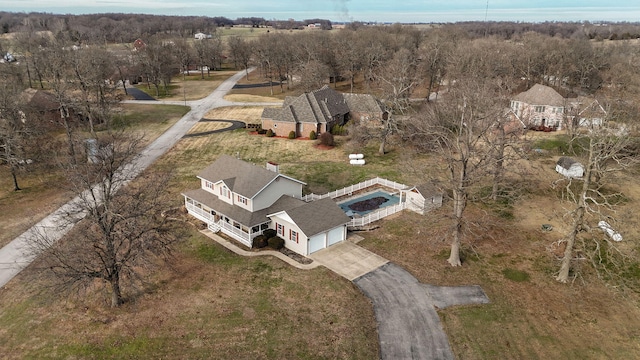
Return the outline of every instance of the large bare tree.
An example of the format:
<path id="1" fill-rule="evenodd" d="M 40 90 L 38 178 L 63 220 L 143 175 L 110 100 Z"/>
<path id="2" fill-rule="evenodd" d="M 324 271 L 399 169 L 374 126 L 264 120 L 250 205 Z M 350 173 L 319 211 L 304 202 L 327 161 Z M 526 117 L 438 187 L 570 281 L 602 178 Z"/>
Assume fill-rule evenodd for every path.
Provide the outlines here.
<path id="1" fill-rule="evenodd" d="M 68 164 L 65 168 L 71 191 L 78 195 L 58 221 L 60 227 L 75 226 L 69 236 L 58 242 L 48 236 L 46 231 L 37 231 L 32 238 L 33 249 L 42 256 L 42 268 L 46 273 L 54 276 L 55 283 L 65 289 L 75 289 L 99 285 L 109 289 L 112 307 L 118 306 L 126 300 L 126 290 L 131 294 L 137 286 L 144 285 L 144 277 L 149 275 L 150 271 L 170 255 L 171 245 L 176 238 L 170 228 L 166 218 L 160 215 L 168 201 L 165 189 L 169 176 L 146 174 L 130 184 L 132 171 L 131 164 L 138 154 L 140 139 L 127 137 L 120 133 L 110 133 L 101 135 L 99 145 L 88 154 L 91 161 L 78 161 Z"/>
<path id="2" fill-rule="evenodd" d="M 496 89 L 478 79 L 468 78 L 451 86 L 445 99 L 425 106 L 423 111 L 412 117 L 406 128 L 408 137 L 420 152 L 434 152 L 445 163 L 446 182 L 452 194 L 453 205 L 452 212 L 451 252 L 448 261 L 451 266 L 461 266 L 460 250 L 465 231 L 465 211 L 474 186 L 478 185 L 489 173 L 494 155 L 488 139 L 493 133 L 496 122 L 502 115 L 503 109 L 501 103 L 495 97 Z"/>
<path id="3" fill-rule="evenodd" d="M 554 183 L 564 185 L 565 198 L 573 204 L 567 214 L 570 219 L 570 226 L 560 243 L 566 244 L 560 267 L 556 280 L 565 283 L 569 281 L 570 275 L 576 252 L 580 252 L 587 255 L 596 262 L 602 262 L 601 244 L 603 239 L 611 244 L 607 236 L 597 236 L 594 231 L 600 221 L 615 223 L 614 211 L 623 193 L 614 190 L 615 179 L 616 174 L 638 164 L 640 160 L 640 155 L 638 151 L 638 139 L 629 132 L 630 127 L 606 121 L 601 125 L 592 124 L 589 128 L 581 131 L 573 138 L 575 149 L 583 154 L 584 175 L 581 179 L 566 178 Z"/>

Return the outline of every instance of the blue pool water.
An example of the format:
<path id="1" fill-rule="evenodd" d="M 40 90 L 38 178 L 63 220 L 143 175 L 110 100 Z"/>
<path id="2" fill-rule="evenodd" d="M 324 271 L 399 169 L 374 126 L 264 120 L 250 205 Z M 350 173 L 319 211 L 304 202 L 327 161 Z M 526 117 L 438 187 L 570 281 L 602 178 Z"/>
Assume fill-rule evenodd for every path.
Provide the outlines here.
<path id="1" fill-rule="evenodd" d="M 364 215 L 370 212 L 377 210 L 381 208 L 398 204 L 400 200 L 399 196 L 393 195 L 383 191 L 379 190 L 371 193 L 363 194 L 363 195 L 338 204 L 341 208 L 348 216 L 352 216 L 355 214 Z M 365 200 L 371 199 L 378 197 L 383 197 L 389 200 L 381 204 L 380 204 L 378 208 L 366 211 L 356 211 L 349 208 L 349 206 L 355 203 Z"/>

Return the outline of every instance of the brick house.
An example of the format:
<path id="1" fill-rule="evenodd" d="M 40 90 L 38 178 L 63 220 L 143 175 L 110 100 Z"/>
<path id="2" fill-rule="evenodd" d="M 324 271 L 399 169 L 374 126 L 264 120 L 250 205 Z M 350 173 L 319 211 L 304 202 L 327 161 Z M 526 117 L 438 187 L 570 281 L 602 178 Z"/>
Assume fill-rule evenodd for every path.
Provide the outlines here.
<path id="1" fill-rule="evenodd" d="M 343 125 L 351 119 L 375 123 L 377 119 L 380 123 L 387 116 L 387 112 L 383 108 L 382 104 L 370 95 L 362 94 L 342 94 L 325 85 L 320 89 L 294 97 L 287 97 L 281 108 L 265 108 L 261 117 L 262 128 L 266 130 L 270 129 L 279 136 L 287 136 L 291 131 L 295 131 L 296 137 L 308 136 L 312 130 L 319 134 L 330 130 L 334 125 Z"/>

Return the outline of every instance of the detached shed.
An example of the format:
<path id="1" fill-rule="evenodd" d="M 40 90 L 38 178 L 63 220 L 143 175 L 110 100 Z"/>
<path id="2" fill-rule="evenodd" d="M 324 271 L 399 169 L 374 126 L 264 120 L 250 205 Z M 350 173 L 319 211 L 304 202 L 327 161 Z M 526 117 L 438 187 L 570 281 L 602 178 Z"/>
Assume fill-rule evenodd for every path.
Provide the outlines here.
<path id="1" fill-rule="evenodd" d="M 430 184 L 425 184 L 416 186 L 402 190 L 402 195 L 407 204 L 407 208 L 422 215 L 431 210 L 442 206 L 443 196 L 441 191 L 440 191 L 434 186 Z"/>
<path id="2" fill-rule="evenodd" d="M 573 159 L 569 157 L 560 157 L 556 165 L 556 171 L 566 177 L 571 178 L 582 178 L 584 175 L 584 168 L 582 164 Z"/>

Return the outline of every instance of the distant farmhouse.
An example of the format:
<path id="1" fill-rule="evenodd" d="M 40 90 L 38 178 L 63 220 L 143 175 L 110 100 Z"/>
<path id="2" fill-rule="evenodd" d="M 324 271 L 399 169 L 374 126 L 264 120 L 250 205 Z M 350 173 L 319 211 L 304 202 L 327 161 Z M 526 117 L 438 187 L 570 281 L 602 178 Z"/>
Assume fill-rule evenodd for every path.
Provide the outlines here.
<path id="1" fill-rule="evenodd" d="M 285 136 L 294 130 L 296 137 L 308 136 L 312 130 L 319 134 L 330 131 L 333 126 L 342 125 L 351 120 L 357 121 L 372 126 L 380 126 L 383 120 L 387 119 L 388 114 L 383 105 L 371 95 L 363 94 L 342 94 L 325 85 L 320 89 L 303 94 L 297 97 L 287 97 L 281 108 L 265 108 L 261 117 L 262 128 L 266 130 L 270 129 L 278 135 Z"/>

